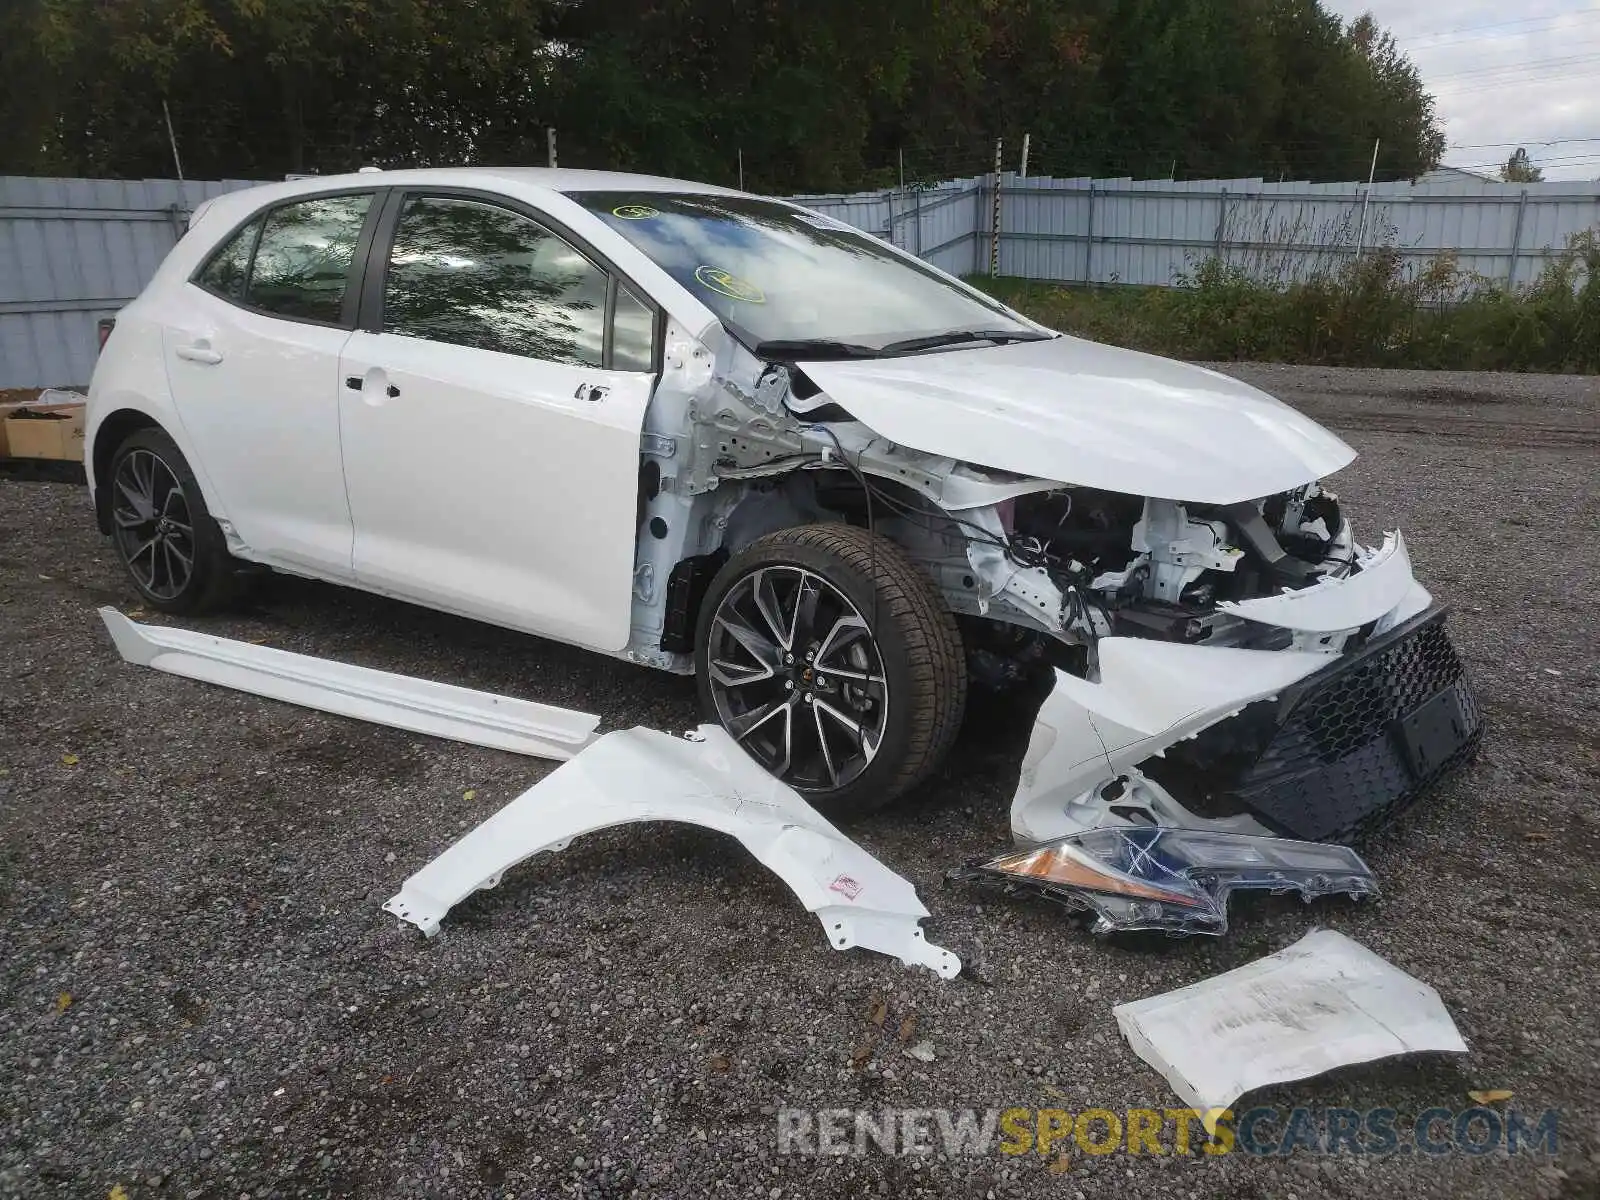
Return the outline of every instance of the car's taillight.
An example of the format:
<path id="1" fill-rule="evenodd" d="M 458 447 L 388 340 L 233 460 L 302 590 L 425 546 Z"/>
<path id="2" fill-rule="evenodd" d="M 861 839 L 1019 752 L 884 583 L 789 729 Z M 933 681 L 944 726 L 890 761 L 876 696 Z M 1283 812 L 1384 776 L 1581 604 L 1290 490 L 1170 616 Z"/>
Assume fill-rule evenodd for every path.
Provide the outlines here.
<path id="1" fill-rule="evenodd" d="M 98 351 L 103 351 L 115 325 L 115 318 L 107 317 L 98 319 L 97 328 Z"/>

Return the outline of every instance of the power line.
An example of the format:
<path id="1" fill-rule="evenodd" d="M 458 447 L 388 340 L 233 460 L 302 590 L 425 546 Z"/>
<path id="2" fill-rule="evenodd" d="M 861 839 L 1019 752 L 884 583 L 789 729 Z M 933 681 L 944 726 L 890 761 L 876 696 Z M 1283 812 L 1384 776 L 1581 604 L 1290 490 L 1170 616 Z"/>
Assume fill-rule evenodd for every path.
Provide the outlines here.
<path id="1" fill-rule="evenodd" d="M 1535 72 L 1560 67 L 1566 67 L 1600 61 L 1600 53 L 1588 53 L 1579 55 L 1569 55 L 1531 61 L 1485 65 L 1432 75 L 1430 79 L 1434 81 L 1497 75 L 1503 73 Z"/>
<path id="2" fill-rule="evenodd" d="M 1434 49 L 1440 46 L 1480 40 L 1475 36 L 1459 38 L 1449 41 L 1439 41 L 1460 34 L 1476 35 L 1491 31 L 1509 29 L 1514 26 L 1551 24 L 1600 15 L 1594 10 L 1581 10 L 1575 12 L 1524 18 L 1482 25 L 1461 27 L 1429 34 L 1414 35 L 1396 39 L 1399 45 L 1406 46 L 1419 41 L 1430 41 L 1432 45 L 1418 48 Z M 1543 30 L 1526 30 L 1502 36 L 1526 36 Z"/>
<path id="3" fill-rule="evenodd" d="M 1456 150 L 1489 149 L 1502 147 L 1515 148 L 1550 146 L 1581 142 L 1600 141 L 1600 133 L 1593 135 L 1575 136 L 1545 140 L 1525 139 L 1496 143 L 1449 143 L 1447 149 Z"/>
<path id="4" fill-rule="evenodd" d="M 1504 67 L 1531 66 L 1542 60 L 1532 60 L 1522 56 L 1519 48 L 1501 45 L 1484 47 L 1478 54 L 1489 53 L 1498 58 L 1475 58 L 1456 64 L 1452 63 L 1446 64 L 1451 71 L 1468 71 Z M 1564 55 L 1600 46 L 1600 36 L 1574 40 L 1563 39 L 1559 45 L 1551 47 Z"/>
<path id="5" fill-rule="evenodd" d="M 1592 69 L 1574 68 L 1569 72 L 1535 77 L 1486 80 L 1460 80 L 1450 81 L 1432 90 L 1453 96 L 1461 94 L 1463 90 L 1480 90 L 1486 88 L 1504 89 L 1514 87 L 1535 87 L 1579 81 L 1590 81 L 1595 77 Z"/>
<path id="6" fill-rule="evenodd" d="M 1542 170 L 1547 168 L 1558 170 L 1579 169 L 1600 164 L 1600 153 L 1596 154 L 1555 159 L 1531 159 L 1530 165 Z M 1443 164 L 1461 170 L 1494 169 L 1505 166 L 1505 160 L 1498 161 L 1460 164 L 1456 163 Z"/>

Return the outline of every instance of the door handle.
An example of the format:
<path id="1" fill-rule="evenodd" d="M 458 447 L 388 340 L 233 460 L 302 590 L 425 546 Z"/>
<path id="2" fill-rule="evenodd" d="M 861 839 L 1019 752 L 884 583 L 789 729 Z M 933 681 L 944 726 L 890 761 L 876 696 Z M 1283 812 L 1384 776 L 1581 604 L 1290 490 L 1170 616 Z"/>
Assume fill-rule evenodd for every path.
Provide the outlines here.
<path id="1" fill-rule="evenodd" d="M 352 375 L 345 378 L 345 385 L 349 390 L 361 391 L 365 388 L 362 376 Z M 401 388 L 391 383 L 385 387 L 386 395 L 390 398 L 397 398 L 401 393 Z"/>
<path id="2" fill-rule="evenodd" d="M 223 359 L 223 354 L 203 344 L 177 346 L 175 353 L 178 358 L 204 365 L 214 365 L 220 363 Z"/>
<path id="3" fill-rule="evenodd" d="M 584 383 L 579 385 L 574 394 L 574 399 L 586 400 L 592 403 L 602 401 L 609 392 L 609 387 L 604 385 L 591 385 Z"/>

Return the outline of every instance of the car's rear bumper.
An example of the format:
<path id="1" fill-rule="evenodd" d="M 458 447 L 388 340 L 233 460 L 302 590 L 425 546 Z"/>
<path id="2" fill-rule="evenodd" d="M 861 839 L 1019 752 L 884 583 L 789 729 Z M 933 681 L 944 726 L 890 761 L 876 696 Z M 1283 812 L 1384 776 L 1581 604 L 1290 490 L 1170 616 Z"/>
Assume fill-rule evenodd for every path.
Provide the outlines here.
<path id="1" fill-rule="evenodd" d="M 1445 610 L 1433 607 L 1269 698 L 1169 749 L 1163 759 L 1146 765 L 1149 773 L 1179 794 L 1201 794 L 1207 807 L 1232 801 L 1281 834 L 1305 840 L 1350 841 L 1411 805 L 1472 756 L 1481 740 L 1482 719 L 1464 667 L 1445 630 Z"/>

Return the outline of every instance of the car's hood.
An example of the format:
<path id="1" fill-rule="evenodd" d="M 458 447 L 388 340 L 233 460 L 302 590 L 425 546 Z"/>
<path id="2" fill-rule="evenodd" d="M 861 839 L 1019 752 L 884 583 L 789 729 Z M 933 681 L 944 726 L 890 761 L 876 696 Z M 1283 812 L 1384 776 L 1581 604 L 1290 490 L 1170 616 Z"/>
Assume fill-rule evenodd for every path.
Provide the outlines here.
<path id="1" fill-rule="evenodd" d="M 1068 336 L 1051 339 L 888 359 L 802 362 L 797 365 L 826 393 L 803 403 L 808 409 L 830 399 L 881 436 L 903 446 L 983 466 L 1095 488 L 1157 498 L 1221 504 L 1260 498 L 1328 475 L 1351 462 L 1356 453 L 1340 439 L 1266 393 L 1217 372 Z"/>

